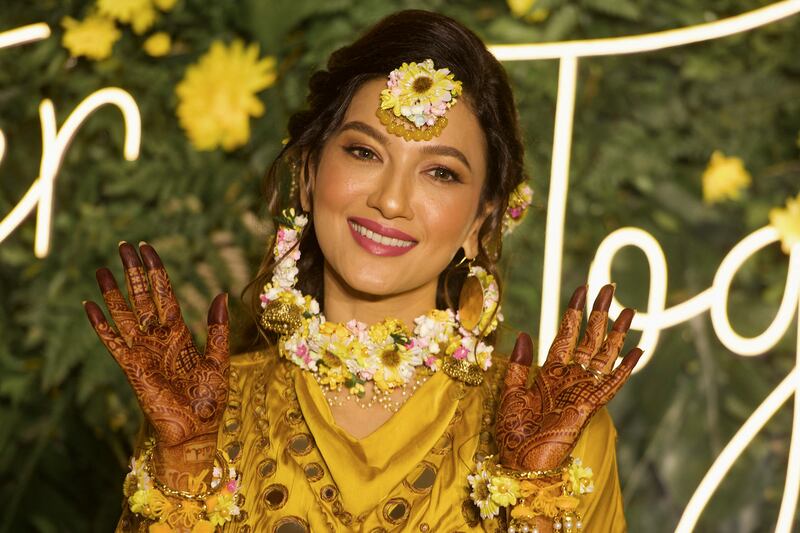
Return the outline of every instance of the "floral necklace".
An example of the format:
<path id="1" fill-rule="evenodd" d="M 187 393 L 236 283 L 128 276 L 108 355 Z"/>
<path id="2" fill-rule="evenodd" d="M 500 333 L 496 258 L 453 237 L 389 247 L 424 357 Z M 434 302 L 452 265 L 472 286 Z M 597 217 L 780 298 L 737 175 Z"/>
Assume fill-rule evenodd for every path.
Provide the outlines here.
<path id="1" fill-rule="evenodd" d="M 369 326 L 354 319 L 344 324 L 327 321 L 316 300 L 295 288 L 298 271 L 296 264 L 300 257 L 299 238 L 308 221 L 307 216 L 288 209 L 277 218 L 278 228 L 275 241 L 274 255 L 277 261 L 271 282 L 266 284 L 260 297 L 263 310 L 260 323 L 268 330 L 279 333 L 279 354 L 303 369 L 312 372 L 319 383 L 333 391 L 346 387 L 352 395 L 364 399 L 366 383 L 372 382 L 376 391 L 387 393 L 398 387 L 405 387 L 412 382 L 418 369 L 430 373 L 442 370 L 452 377 L 473 385 L 482 381 L 484 371 L 490 367 L 493 347 L 480 340 L 493 331 L 502 319 L 499 306 L 499 291 L 493 276 L 480 267 L 472 265 L 465 286 L 473 289 L 462 292 L 472 293 L 470 310 L 461 305 L 459 311 L 434 309 L 414 319 L 413 332 L 399 320 L 391 317 Z"/>

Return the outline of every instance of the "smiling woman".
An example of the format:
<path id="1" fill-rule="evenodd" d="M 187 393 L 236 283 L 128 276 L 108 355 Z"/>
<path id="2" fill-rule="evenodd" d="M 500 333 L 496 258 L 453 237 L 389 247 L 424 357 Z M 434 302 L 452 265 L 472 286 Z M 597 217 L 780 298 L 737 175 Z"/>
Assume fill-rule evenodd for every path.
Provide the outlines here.
<path id="1" fill-rule="evenodd" d="M 226 297 L 219 295 L 210 307 L 208 352 L 202 356 L 191 342 L 161 260 L 150 245 L 120 245 L 132 310 L 107 269 L 98 270 L 98 282 L 119 332 L 112 330 L 96 303 L 85 304 L 90 321 L 128 376 L 149 421 L 151 438 L 134 461 L 124 489 L 129 501 L 119 530 L 242 531 L 540 531 L 625 531 L 614 454 L 615 432 L 604 406 L 623 385 L 642 352 L 634 348 L 612 372 L 634 312 L 625 309 L 606 336 L 612 285 L 601 289 L 582 341 L 578 340 L 587 287 L 575 291 L 547 361 L 527 387 L 532 354 L 531 338 L 521 333 L 510 359 L 494 354 L 494 332 L 502 318 L 496 266 L 502 251 L 502 232 L 520 218 L 526 198 L 523 152 L 512 94 L 504 70 L 475 35 L 452 19 L 424 11 L 405 11 L 386 18 L 352 44 L 333 53 L 326 68 L 310 78 L 308 108 L 289 119 L 289 139 L 266 175 L 267 204 L 277 223 L 273 246 L 245 293 L 254 314 L 239 343 L 251 345 L 230 360 Z"/>

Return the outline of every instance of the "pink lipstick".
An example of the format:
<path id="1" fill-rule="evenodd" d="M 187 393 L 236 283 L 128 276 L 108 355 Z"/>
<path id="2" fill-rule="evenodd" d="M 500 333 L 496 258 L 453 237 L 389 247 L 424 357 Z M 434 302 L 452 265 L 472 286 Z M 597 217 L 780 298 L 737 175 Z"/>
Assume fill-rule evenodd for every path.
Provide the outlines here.
<path id="1" fill-rule="evenodd" d="M 348 225 L 355 241 L 363 248 L 374 255 L 391 257 L 405 254 L 417 245 L 418 241 L 406 233 L 396 229 L 386 227 L 374 221 L 359 217 L 349 217 Z"/>

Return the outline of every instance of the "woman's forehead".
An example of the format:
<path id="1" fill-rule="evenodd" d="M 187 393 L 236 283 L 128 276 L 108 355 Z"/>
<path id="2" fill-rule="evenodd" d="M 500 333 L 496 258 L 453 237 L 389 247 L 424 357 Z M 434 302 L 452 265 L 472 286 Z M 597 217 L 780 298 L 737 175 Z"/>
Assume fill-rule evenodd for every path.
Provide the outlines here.
<path id="1" fill-rule="evenodd" d="M 439 136 L 427 141 L 407 140 L 389 133 L 376 114 L 380 104 L 380 93 L 386 86 L 386 82 L 383 78 L 368 81 L 361 85 L 354 95 L 344 117 L 343 124 L 353 121 L 362 122 L 385 134 L 388 138 L 388 144 L 415 148 L 427 145 L 449 145 L 467 153 L 471 161 L 472 168 L 484 168 L 486 157 L 486 141 L 483 131 L 477 118 L 463 98 L 447 111 L 446 116 L 448 123 Z"/>

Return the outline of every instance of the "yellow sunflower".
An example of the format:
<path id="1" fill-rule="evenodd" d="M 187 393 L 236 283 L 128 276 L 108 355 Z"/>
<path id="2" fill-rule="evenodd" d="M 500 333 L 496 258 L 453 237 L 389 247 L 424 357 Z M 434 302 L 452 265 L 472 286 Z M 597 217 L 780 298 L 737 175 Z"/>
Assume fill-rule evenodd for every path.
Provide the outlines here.
<path id="1" fill-rule="evenodd" d="M 719 151 L 714 151 L 707 167 L 702 176 L 703 199 L 706 204 L 713 204 L 728 199 L 739 199 L 742 189 L 749 187 L 752 180 L 741 159 L 737 157 L 728 157 Z"/>
<path id="2" fill-rule="evenodd" d="M 143 44 L 143 48 L 147 54 L 153 57 L 158 57 L 163 56 L 169 53 L 171 46 L 171 39 L 168 33 L 162 32 L 158 32 L 149 37 Z"/>
<path id="3" fill-rule="evenodd" d="M 136 34 L 141 34 L 151 27 L 156 20 L 157 14 L 152 0 L 97 0 L 97 7 L 99 12 L 122 23 L 130 23 Z"/>
<path id="4" fill-rule="evenodd" d="M 224 149 L 230 151 L 246 143 L 250 137 L 249 118 L 263 115 L 264 107 L 256 93 L 274 84 L 276 77 L 276 59 L 270 56 L 260 59 L 257 45 L 253 44 L 246 47 L 238 40 L 227 46 L 219 41 L 214 42 L 209 50 L 197 63 L 188 68 L 183 79 L 176 88 L 178 99 L 177 116 L 194 147 L 199 150 L 211 150 L 220 146 Z"/>
<path id="5" fill-rule="evenodd" d="M 94 14 L 89 16 L 81 22 L 70 17 L 62 18 L 62 25 L 65 30 L 62 40 L 62 44 L 70 53 L 74 57 L 84 56 L 90 59 L 97 60 L 105 59 L 111 55 L 113 44 L 122 36 L 113 21 L 103 16 Z"/>
<path id="6" fill-rule="evenodd" d="M 788 197 L 785 208 L 773 208 L 769 214 L 770 224 L 777 229 L 780 236 L 782 250 L 788 254 L 791 252 L 792 247 L 800 242 L 800 193 L 794 198 Z"/>

